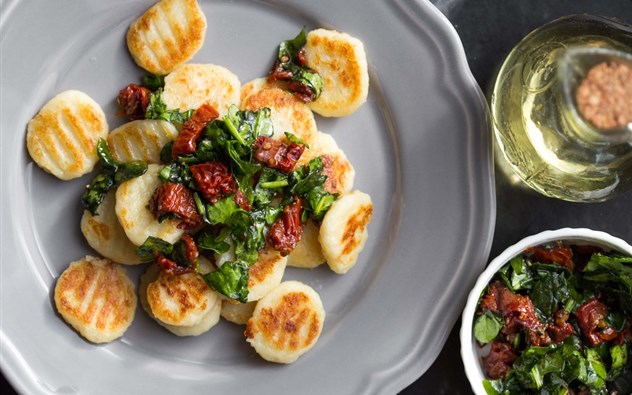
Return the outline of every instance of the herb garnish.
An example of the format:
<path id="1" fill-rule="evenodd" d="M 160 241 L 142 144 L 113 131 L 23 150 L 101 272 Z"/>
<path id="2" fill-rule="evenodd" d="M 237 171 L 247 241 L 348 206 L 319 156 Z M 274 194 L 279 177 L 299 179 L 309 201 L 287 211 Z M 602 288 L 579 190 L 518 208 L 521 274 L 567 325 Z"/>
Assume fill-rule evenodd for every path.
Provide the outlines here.
<path id="1" fill-rule="evenodd" d="M 98 140 L 96 148 L 102 170 L 86 187 L 82 195 L 81 201 L 84 207 L 93 215 L 98 215 L 97 211 L 98 207 L 101 203 L 110 189 L 129 179 L 140 176 L 146 172 L 147 168 L 147 163 L 141 161 L 123 162 L 117 161 L 112 157 L 105 140 L 101 138 Z"/>
<path id="2" fill-rule="evenodd" d="M 499 270 L 479 304 L 479 314 L 474 323 L 474 336 L 480 344 L 503 344 L 506 350 L 496 355 L 501 358 L 507 356 L 507 370 L 500 377 L 484 380 L 483 385 L 488 394 L 570 394 L 588 390 L 592 394 L 609 394 L 614 387 L 626 394 L 632 392 L 632 385 L 627 378 L 632 372 L 632 360 L 628 357 L 632 334 L 632 258 L 615 253 L 579 248 L 572 246 L 572 266 L 537 258 L 533 251 L 528 251 L 512 260 Z M 506 307 L 505 303 L 520 304 L 520 311 L 527 311 L 529 302 L 535 307 L 535 317 L 522 316 L 517 320 L 511 307 Z M 535 247 L 546 252 L 570 246 L 551 245 Z M 526 322 L 541 332 L 535 333 L 521 327 Z M 488 375 L 493 374 L 494 368 L 484 362 Z M 562 328 L 566 328 L 563 336 L 558 337 Z M 532 344 L 535 338 L 542 344 Z"/>
<path id="3" fill-rule="evenodd" d="M 319 98 L 323 88 L 323 82 L 321 76 L 307 65 L 307 60 L 305 56 L 304 49 L 307 40 L 305 29 L 302 29 L 296 37 L 282 42 L 279 46 L 277 57 L 268 78 L 273 81 L 283 81 L 288 82 L 288 89 L 297 97 L 304 102 L 310 102 Z"/>
<path id="4" fill-rule="evenodd" d="M 314 158 L 306 165 L 285 173 L 259 162 L 254 158 L 255 142 L 259 137 L 269 137 L 273 135 L 273 128 L 270 116 L 270 109 L 264 108 L 257 111 L 241 111 L 235 106 L 231 106 L 224 118 L 215 120 L 208 124 L 196 144 L 196 150 L 192 154 L 171 158 L 171 145 L 164 146 L 161 156 L 166 163 L 158 175 L 162 181 L 182 184 L 192 191 L 197 210 L 206 226 L 195 236 L 196 245 L 200 250 L 225 255 L 223 260 L 216 271 L 201 276 L 215 291 L 245 303 L 248 295 L 248 267 L 257 261 L 259 253 L 266 245 L 266 233 L 279 217 L 285 207 L 300 197 L 304 203 L 301 220 L 306 221 L 310 218 L 319 222 L 338 196 L 325 191 L 324 184 L 327 178 L 321 157 Z M 224 163 L 230 170 L 230 175 L 236 182 L 237 188 L 235 192 L 209 202 L 203 195 L 204 186 L 199 184 L 191 172 L 192 167 L 214 161 Z M 300 138 L 289 133 L 285 135 L 289 142 L 306 145 Z M 169 259 L 186 267 L 186 262 L 180 262 L 179 258 L 168 255 Z M 159 112 L 170 114 L 161 107 Z"/>

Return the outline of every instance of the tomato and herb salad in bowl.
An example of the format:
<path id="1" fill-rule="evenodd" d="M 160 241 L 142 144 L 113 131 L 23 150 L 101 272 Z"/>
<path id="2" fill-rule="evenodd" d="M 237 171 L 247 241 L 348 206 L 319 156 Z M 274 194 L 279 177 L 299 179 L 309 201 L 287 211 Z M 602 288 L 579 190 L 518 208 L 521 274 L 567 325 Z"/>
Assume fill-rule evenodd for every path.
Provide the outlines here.
<path id="1" fill-rule="evenodd" d="M 629 394 L 632 390 L 632 269 L 632 246 L 620 239 L 599 231 L 565 228 L 541 233 L 526 238 L 508 248 L 491 262 L 478 279 L 468 298 L 462 317 L 461 340 L 461 352 L 466 374 L 476 394 Z"/>

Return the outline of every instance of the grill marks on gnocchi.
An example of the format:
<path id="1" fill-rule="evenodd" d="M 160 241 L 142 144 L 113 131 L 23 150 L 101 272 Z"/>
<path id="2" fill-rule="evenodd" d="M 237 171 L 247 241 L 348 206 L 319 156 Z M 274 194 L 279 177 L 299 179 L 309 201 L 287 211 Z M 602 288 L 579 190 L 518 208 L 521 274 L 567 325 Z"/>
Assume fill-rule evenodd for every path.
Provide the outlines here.
<path id="1" fill-rule="evenodd" d="M 134 317 L 137 301 L 133 284 L 126 274 L 125 270 L 109 260 L 87 256 L 70 264 L 58 278 L 54 293 L 54 299 L 57 310 L 63 318 L 67 322 L 85 338 L 94 343 L 104 343 L 109 342 L 122 336 L 130 325 Z"/>
<path id="2" fill-rule="evenodd" d="M 203 45 L 207 26 L 206 18 L 196 0 L 162 0 L 150 7 L 147 11 L 131 24 L 127 34 L 127 45 L 130 53 L 135 62 L 142 68 L 153 74 L 165 75 L 172 71 L 179 65 L 191 59 Z"/>
<path id="3" fill-rule="evenodd" d="M 162 99 L 168 108 L 186 110 L 199 108 L 203 103 L 209 103 L 218 111 L 221 118 L 226 114 L 230 105 L 239 103 L 241 84 L 237 76 L 224 67 L 211 64 L 183 64 L 165 77 L 165 84 Z"/>
<path id="4" fill-rule="evenodd" d="M 138 294 L 142 308 L 156 323 L 178 336 L 199 336 L 214 327 L 221 318 L 245 327 L 244 337 L 264 360 L 290 364 L 314 346 L 324 326 L 325 312 L 320 296 L 311 286 L 298 281 L 283 281 L 287 266 L 313 269 L 326 262 L 334 273 L 345 273 L 354 266 L 367 238 L 367 228 L 374 210 L 369 195 L 353 189 L 355 170 L 332 136 L 318 131 L 314 112 L 325 117 L 350 115 L 367 99 L 368 79 L 366 57 L 361 41 L 343 33 L 321 29 L 309 32 L 304 52 L 292 53 L 306 77 L 318 72 L 324 84 L 322 94 L 310 96 L 307 90 L 321 86 L 317 79 L 297 90 L 295 81 L 283 77 L 282 62 L 275 65 L 277 75 L 258 78 L 242 86 L 237 76 L 221 65 L 185 63 L 203 46 L 207 21 L 196 0 L 160 0 L 130 25 L 126 38 L 130 55 L 141 68 L 164 77 L 164 86 L 153 91 L 132 83 L 120 105 L 130 106 L 135 119 L 109 132 L 105 115 L 97 103 L 81 91 L 64 91 L 46 104 L 27 126 L 27 148 L 36 164 L 63 180 L 79 177 L 91 171 L 99 160 L 111 183 L 103 192 L 104 197 L 94 214 L 86 210 L 81 220 L 81 230 L 91 248 L 105 258 L 87 256 L 69 265 L 56 282 L 54 303 L 62 318 L 90 342 L 109 342 L 122 336 L 132 322 L 138 298 L 123 266 L 145 263 L 144 242 L 153 238 L 174 247 L 172 252 L 152 252 L 156 264 L 150 264 L 140 278 Z M 288 173 L 298 166 L 305 172 L 318 157 L 319 192 L 335 200 L 325 215 L 301 217 L 301 212 L 310 198 L 297 192 L 287 207 L 277 207 L 285 227 L 296 226 L 299 241 L 290 253 L 276 244 L 287 229 L 274 228 L 276 240 L 266 239 L 246 268 L 248 297 L 231 299 L 214 290 L 215 284 L 206 277 L 220 273 L 224 264 L 235 264 L 241 247 L 232 239 L 226 252 L 213 254 L 209 249 L 199 256 L 195 239 L 204 226 L 195 223 L 193 229 L 182 230 L 181 211 L 149 210 L 154 191 L 168 182 L 191 185 L 201 183 L 213 184 L 212 180 L 192 178 L 166 181 L 162 170 L 169 169 L 168 148 L 172 142 L 195 147 L 206 129 L 204 111 L 218 112 L 221 118 L 239 116 L 237 109 L 269 115 L 273 133 L 252 144 L 257 149 L 274 150 L 274 156 L 252 151 L 270 160 L 252 164 Z M 146 173 L 133 178 L 117 173 L 133 160 L 149 163 Z M 186 268 L 172 260 L 180 242 L 184 247 L 180 252 L 188 259 Z M 234 203 L 247 212 L 254 208 L 235 193 Z M 286 152 L 292 152 L 291 165 L 276 166 L 271 163 L 285 159 Z M 176 188 L 163 190 L 173 199 L 183 199 Z M 196 201 L 194 211 L 210 210 Z M 272 178 L 267 187 L 276 183 L 284 181 Z M 264 233 L 271 232 L 276 223 L 266 228 Z M 236 192 L 227 186 L 227 195 Z M 305 40 L 303 31 L 296 39 Z"/>
<path id="5" fill-rule="evenodd" d="M 282 283 L 257 303 L 252 315 L 248 321 L 245 333 L 247 340 L 260 356 L 268 361 L 287 364 L 295 361 L 314 346 L 319 337 L 323 327 L 326 313 L 319 295 L 309 285 L 296 281 L 287 281 Z"/>
<path id="6" fill-rule="evenodd" d="M 63 180 L 74 179 L 90 172 L 98 161 L 96 153 L 96 145 L 99 138 L 105 138 L 109 130 L 105 114 L 99 105 L 85 93 L 75 90 L 68 90 L 57 95 L 44 105 L 38 113 L 27 125 L 27 148 L 32 159 L 44 170 Z"/>
<path id="7" fill-rule="evenodd" d="M 363 192 L 357 190 L 342 195 L 338 200 L 334 202 L 329 210 L 324 216 L 319 233 L 319 240 L 324 255 L 330 268 L 336 273 L 343 274 L 349 271 L 356 263 L 359 253 L 363 249 L 368 237 L 368 227 L 373 214 L 373 206 L 370 196 Z"/>
<path id="8" fill-rule="evenodd" d="M 179 336 L 197 336 L 208 331 L 219 321 L 222 303 L 219 295 L 214 292 L 197 273 L 175 274 L 168 274 L 153 264 L 141 278 L 139 293 L 141 300 L 141 305 L 146 313 L 167 330 Z"/>
<path id="9" fill-rule="evenodd" d="M 366 101 L 368 94 L 369 82 L 368 65 L 363 44 L 360 40 L 345 33 L 323 29 L 317 29 L 307 33 L 307 42 L 305 46 L 305 54 L 308 65 L 321 75 L 324 87 L 319 98 L 308 105 L 315 112 L 326 117 L 339 117 L 349 115 L 354 112 Z"/>
<path id="10" fill-rule="evenodd" d="M 108 146 L 114 159 L 123 162 L 127 162 L 139 160 L 149 163 L 160 163 L 160 152 L 163 146 L 177 137 L 178 131 L 172 123 L 162 120 L 148 120 L 137 120 L 129 122 L 113 130 L 108 134 L 107 139 Z"/>
<path id="11" fill-rule="evenodd" d="M 299 100 L 290 93 L 277 87 L 265 87 L 246 97 L 242 102 L 242 109 L 253 111 L 265 108 L 270 108 L 271 112 L 271 117 L 274 129 L 274 138 L 279 139 L 285 139 L 284 132 L 292 133 L 309 145 L 315 141 L 318 131 L 313 113 L 307 105 Z"/>

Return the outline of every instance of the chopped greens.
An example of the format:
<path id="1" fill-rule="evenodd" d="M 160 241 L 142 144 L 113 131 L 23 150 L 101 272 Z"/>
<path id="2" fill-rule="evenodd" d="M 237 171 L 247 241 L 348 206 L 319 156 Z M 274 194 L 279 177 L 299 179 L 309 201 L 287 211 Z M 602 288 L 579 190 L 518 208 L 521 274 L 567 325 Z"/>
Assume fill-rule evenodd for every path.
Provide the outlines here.
<path id="1" fill-rule="evenodd" d="M 215 290 L 231 298 L 243 303 L 247 302 L 248 290 L 248 264 L 242 261 L 237 260 L 230 262 L 226 262 L 217 270 L 209 273 L 202 276 L 205 281 Z"/>
<path id="2" fill-rule="evenodd" d="M 320 95 L 324 85 L 321 76 L 314 70 L 307 66 L 303 49 L 307 40 L 305 29 L 302 29 L 297 36 L 292 39 L 287 40 L 280 43 L 275 63 L 271 71 L 270 76 L 274 80 L 289 81 L 288 89 L 294 92 L 302 100 L 306 102 L 317 100 Z"/>
<path id="3" fill-rule="evenodd" d="M 528 250 L 508 263 L 498 271 L 481 298 L 473 329 L 474 336 L 481 345 L 492 344 L 492 359 L 483 358 L 483 368 L 489 378 L 482 382 L 487 394 L 570 394 L 574 393 L 609 394 L 615 389 L 629 393 L 632 388 L 632 382 L 621 377 L 632 376 L 632 362 L 628 356 L 629 345 L 632 341 L 632 258 L 615 253 L 572 247 L 572 266 L 543 258 L 551 255 L 533 253 L 554 251 L 562 245 L 550 245 Z M 490 362 L 500 360 L 506 365 L 500 370 Z M 533 308 L 533 316 L 527 313 Z"/>
<path id="4" fill-rule="evenodd" d="M 503 325 L 502 317 L 490 311 L 488 311 L 476 318 L 474 325 L 474 335 L 477 341 L 481 343 L 488 343 L 492 341 L 498 334 Z"/>
<path id="5" fill-rule="evenodd" d="M 152 91 L 156 91 L 164 87 L 164 75 L 147 74 L 149 75 L 144 75 L 141 79 L 141 84 L 145 87 Z"/>
<path id="6" fill-rule="evenodd" d="M 161 150 L 161 157 L 165 163 L 159 174 L 161 181 L 182 184 L 191 191 L 196 209 L 205 225 L 204 229 L 196 235 L 196 245 L 200 250 L 220 254 L 231 252 L 231 258 L 221 264 L 217 271 L 203 275 L 206 282 L 215 290 L 229 297 L 242 301 L 247 299 L 248 267 L 257 261 L 259 252 L 266 246 L 266 235 L 269 229 L 282 214 L 284 207 L 293 202 L 296 197 L 302 198 L 303 206 L 301 221 L 305 222 L 311 218 L 320 222 L 337 196 L 326 191 L 324 185 L 327 178 L 322 157 L 313 158 L 307 165 L 292 169 L 289 174 L 266 166 L 255 159 L 255 143 L 259 137 L 272 137 L 273 131 L 270 108 L 264 108 L 257 111 L 242 111 L 232 105 L 224 117 L 210 122 L 196 141 L 195 152 L 172 159 L 171 143 Z M 230 176 L 236 181 L 237 191 L 210 201 L 204 197 L 204 188 L 192 174 L 191 168 L 199 164 L 216 161 L 224 163 L 230 171 Z M 162 101 L 159 92 L 151 95 L 151 103 L 147 110 L 148 115 L 173 122 L 180 122 L 188 117 L 175 110 L 168 110 Z M 146 257 L 157 253 L 181 264 L 171 251 L 159 252 L 160 243 L 148 240 L 149 245 L 140 248 L 139 253 Z M 290 143 L 307 145 L 299 138 L 287 132 L 286 137 Z"/>
<path id="7" fill-rule="evenodd" d="M 102 202 L 105 196 L 110 189 L 129 179 L 140 176 L 146 172 L 148 166 L 147 163 L 141 161 L 123 162 L 116 161 L 111 155 L 105 140 L 101 138 L 97 143 L 97 154 L 103 170 L 87 185 L 82 195 L 81 201 L 85 209 L 89 211 L 92 215 L 98 215 L 97 211 L 98 207 Z"/>
<path id="8" fill-rule="evenodd" d="M 152 93 L 150 97 L 149 104 L 146 109 L 145 116 L 146 119 L 152 119 L 163 120 L 178 124 L 182 124 L 192 116 L 194 110 L 189 110 L 181 113 L 178 109 L 167 109 L 167 105 L 161 100 L 162 89 L 158 89 L 157 91 Z"/>

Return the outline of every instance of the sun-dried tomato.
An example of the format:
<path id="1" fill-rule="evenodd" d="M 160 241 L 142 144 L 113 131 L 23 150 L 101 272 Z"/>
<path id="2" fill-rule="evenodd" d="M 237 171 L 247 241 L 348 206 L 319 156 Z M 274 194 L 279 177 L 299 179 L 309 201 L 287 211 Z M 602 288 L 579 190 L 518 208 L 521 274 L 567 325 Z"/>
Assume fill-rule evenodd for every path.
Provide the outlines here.
<path id="1" fill-rule="evenodd" d="M 537 260 L 544 263 L 554 263 L 565 267 L 572 272 L 574 268 L 573 255 L 572 249 L 568 246 L 560 244 L 552 248 L 534 247 L 528 250 L 528 253 L 532 253 Z"/>
<path id="2" fill-rule="evenodd" d="M 214 203 L 223 197 L 237 190 L 237 184 L 226 165 L 218 161 L 212 161 L 190 166 L 191 174 L 203 196 L 210 202 Z"/>
<path id="3" fill-rule="evenodd" d="M 497 341 L 493 341 L 491 344 L 491 349 L 490 353 L 482 358 L 483 363 L 483 367 L 488 376 L 493 379 L 497 379 L 504 378 L 510 369 L 513 363 L 518 357 L 518 353 L 513 349 L 511 345 L 505 342 Z"/>
<path id="4" fill-rule="evenodd" d="M 305 49 L 304 47 L 300 49 L 297 54 L 297 63 L 301 66 L 307 66 L 308 62 Z"/>
<path id="5" fill-rule="evenodd" d="M 121 114 L 127 116 L 133 120 L 145 118 L 146 110 L 150 102 L 151 90 L 136 84 L 131 84 L 120 90 L 117 98 L 117 102 L 121 110 Z"/>
<path id="6" fill-rule="evenodd" d="M 302 237 L 303 229 L 301 221 L 302 207 L 302 200 L 296 196 L 294 202 L 284 207 L 283 211 L 280 217 L 274 222 L 270 228 L 267 236 L 267 240 L 270 245 L 284 256 L 288 255 L 296 246 Z"/>
<path id="7" fill-rule="evenodd" d="M 292 81 L 287 82 L 287 89 L 294 94 L 294 97 L 304 103 L 308 103 L 314 100 L 314 90 L 308 85 L 304 83 L 297 81 Z"/>
<path id="8" fill-rule="evenodd" d="M 486 294 L 482 298 L 480 304 L 483 314 L 487 311 L 491 311 L 495 313 L 500 313 L 498 306 L 498 288 L 500 284 L 497 280 L 488 286 L 488 290 Z"/>
<path id="9" fill-rule="evenodd" d="M 242 209 L 246 211 L 250 211 L 252 210 L 252 206 L 249 201 L 247 196 L 240 190 L 238 190 L 235 194 L 234 200 L 237 205 Z"/>
<path id="10" fill-rule="evenodd" d="M 172 149 L 172 156 L 175 160 L 179 156 L 191 154 L 196 151 L 197 141 L 207 124 L 208 124 L 219 117 L 218 111 L 209 103 L 205 103 L 201 105 L 183 125 L 181 131 L 175 140 Z"/>
<path id="11" fill-rule="evenodd" d="M 178 226 L 183 229 L 190 229 L 199 225 L 203 221 L 198 211 L 191 191 L 183 185 L 178 183 L 167 182 L 163 184 L 155 190 L 150 201 L 150 211 L 158 218 L 168 214 L 175 214 L 182 220 Z"/>
<path id="12" fill-rule="evenodd" d="M 543 346 L 549 344 L 551 340 L 546 331 L 547 326 L 537 317 L 535 307 L 529 297 L 514 293 L 498 281 L 494 281 L 488 288 L 487 294 L 483 296 L 482 308 L 501 314 L 503 317 L 505 325 L 501 331 L 510 338 L 518 332 L 524 332 L 530 344 L 537 346 Z"/>
<path id="13" fill-rule="evenodd" d="M 568 312 L 562 309 L 557 311 L 554 316 L 554 323 L 549 323 L 546 330 L 552 341 L 556 343 L 560 343 L 563 341 L 573 333 L 573 326 L 568 322 L 567 322 L 570 315 Z"/>
<path id="14" fill-rule="evenodd" d="M 608 325 L 605 319 L 608 313 L 607 306 L 596 298 L 591 298 L 579 307 L 577 309 L 575 313 L 579 326 L 584 337 L 591 346 L 597 346 L 606 341 L 614 340 L 619 334 L 615 329 Z"/>
<path id="15" fill-rule="evenodd" d="M 288 173 L 293 169 L 296 163 L 300 158 L 305 149 L 304 145 L 293 142 L 289 144 L 283 142 L 266 136 L 259 136 L 255 142 L 254 147 L 254 158 L 261 163 L 262 163 L 269 167 Z"/>
<path id="16" fill-rule="evenodd" d="M 175 262 L 161 255 L 156 258 L 156 263 L 161 270 L 171 275 L 178 275 L 187 273 L 191 273 L 195 271 L 193 267 L 187 266 L 183 266 L 179 265 Z"/>
<path id="17" fill-rule="evenodd" d="M 192 236 L 186 233 L 182 235 L 181 239 L 184 243 L 186 247 L 185 254 L 185 258 L 190 262 L 194 262 L 199 256 L 199 252 Z"/>

